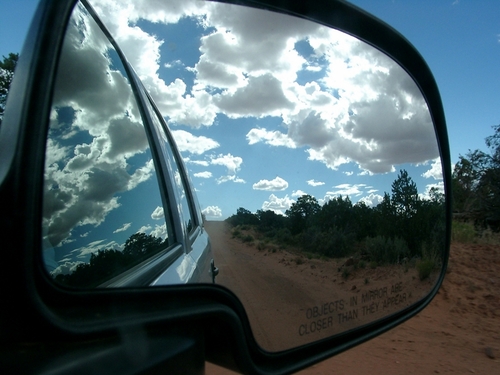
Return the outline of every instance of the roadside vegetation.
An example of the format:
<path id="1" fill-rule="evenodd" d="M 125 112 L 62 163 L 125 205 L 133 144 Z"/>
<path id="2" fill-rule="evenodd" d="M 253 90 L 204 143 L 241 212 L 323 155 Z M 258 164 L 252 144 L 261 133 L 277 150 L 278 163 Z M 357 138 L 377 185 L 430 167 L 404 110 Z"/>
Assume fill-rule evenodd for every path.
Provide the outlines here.
<path id="1" fill-rule="evenodd" d="M 452 242 L 488 244 L 500 244 L 500 125 L 493 126 L 494 134 L 485 138 L 485 143 L 489 151 L 474 150 L 459 156 L 459 161 L 455 164 L 452 176 L 453 206 Z"/>
<path id="2" fill-rule="evenodd" d="M 441 263 L 439 255 L 444 246 L 445 221 L 444 196 L 435 189 L 431 191 L 430 199 L 422 199 L 418 194 L 416 185 L 405 170 L 401 170 L 397 178 L 393 183 L 391 194 L 385 193 L 383 201 L 375 207 L 370 207 L 362 202 L 353 204 L 348 197 L 340 196 L 327 202 L 322 206 L 311 195 L 303 195 L 282 215 L 269 211 L 258 210 L 255 214 L 240 206 L 237 212 L 226 220 L 233 227 L 232 236 L 255 246 L 260 250 L 271 249 L 293 248 L 306 258 L 316 257 L 330 259 L 352 258 L 352 265 L 343 269 L 343 276 L 348 277 L 353 266 L 374 267 L 385 265 L 412 263 L 423 269 L 419 274 L 422 279 L 428 277 L 431 271 L 439 267 Z"/>
<path id="3" fill-rule="evenodd" d="M 460 155 L 453 171 L 452 180 L 454 215 L 454 221 L 473 225 L 474 233 L 478 236 L 487 229 L 497 233 L 500 229 L 500 125 L 493 126 L 494 132 L 493 136 L 486 137 L 485 142 L 488 148 L 488 153 L 480 150 L 470 151 L 464 156 Z M 456 231 L 464 235 L 468 227 L 457 225 Z"/>

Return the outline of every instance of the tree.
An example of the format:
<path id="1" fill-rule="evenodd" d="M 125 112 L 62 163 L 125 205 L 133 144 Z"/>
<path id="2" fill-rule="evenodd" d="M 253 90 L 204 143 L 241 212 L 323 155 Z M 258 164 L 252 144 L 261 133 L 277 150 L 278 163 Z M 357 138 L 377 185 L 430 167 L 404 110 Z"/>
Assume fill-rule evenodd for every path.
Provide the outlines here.
<path id="1" fill-rule="evenodd" d="M 258 223 L 258 217 L 250 211 L 242 207 L 239 207 L 236 214 L 231 216 L 227 220 L 232 226 L 245 225 L 257 225 Z"/>
<path id="2" fill-rule="evenodd" d="M 267 232 L 273 230 L 278 230 L 285 227 L 285 217 L 281 215 L 277 214 L 273 211 L 269 210 L 263 211 L 265 210 L 257 210 L 256 215 L 259 221 L 259 230 L 262 232 Z"/>
<path id="3" fill-rule="evenodd" d="M 18 54 L 10 53 L 8 57 L 3 56 L 3 60 L 0 64 L 0 127 L 2 122 L 6 103 L 7 97 L 13 77 L 15 69 L 18 59 Z"/>
<path id="4" fill-rule="evenodd" d="M 473 209 L 475 200 L 474 191 L 478 178 L 478 173 L 475 169 L 475 167 L 470 160 L 463 156 L 459 156 L 459 161 L 455 164 L 452 176 L 453 210 L 460 213 L 471 211 Z"/>
<path id="5" fill-rule="evenodd" d="M 340 195 L 338 197 L 331 199 L 326 203 L 324 204 L 319 213 L 319 222 L 318 224 L 324 232 L 325 231 L 334 228 L 345 230 L 353 226 L 353 212 L 352 210 L 353 206 L 351 201 L 347 195 L 345 199 Z"/>
<path id="6" fill-rule="evenodd" d="M 377 230 L 376 225 L 373 224 L 375 219 L 375 210 L 370 207 L 363 201 L 358 201 L 352 208 L 353 216 L 353 220 L 356 226 L 356 235 L 358 240 L 368 237 L 372 237 L 377 234 Z"/>
<path id="7" fill-rule="evenodd" d="M 478 176 L 477 184 L 475 188 L 475 192 L 478 199 L 478 205 L 479 209 L 483 214 L 485 221 L 492 220 L 498 221 L 500 218 L 500 132 L 500 124 L 493 127 L 495 133 L 484 140 L 490 151 L 489 153 L 482 152 L 477 150 L 470 155 L 471 160 L 476 170 Z"/>
<path id="8" fill-rule="evenodd" d="M 286 216 L 290 219 L 291 230 L 292 234 L 298 234 L 306 229 L 311 226 L 313 217 L 320 211 L 321 207 L 313 196 L 307 195 L 303 195 L 297 199 L 297 202 L 293 203 L 291 207 L 285 212 Z"/>
<path id="9" fill-rule="evenodd" d="M 419 200 L 417 187 L 415 183 L 408 174 L 406 170 L 400 170 L 398 177 L 392 184 L 392 194 L 391 201 L 394 207 L 396 215 L 406 218 L 412 217 L 417 211 L 418 200 Z"/>
<path id="10" fill-rule="evenodd" d="M 481 150 L 470 151 L 465 157 L 461 156 L 459 161 L 455 166 L 452 178 L 452 184 L 454 196 L 454 210 L 464 214 L 482 226 L 491 225 L 497 227 L 500 219 L 500 124 L 493 127 L 495 133 L 484 140 L 490 152 L 479 151 Z"/>
<path id="11" fill-rule="evenodd" d="M 154 236 L 140 232 L 134 234 L 127 239 L 124 246 L 123 252 L 125 255 L 134 257 L 139 259 L 146 255 L 151 254 L 156 252 L 161 249 L 162 243 L 162 239 Z"/>

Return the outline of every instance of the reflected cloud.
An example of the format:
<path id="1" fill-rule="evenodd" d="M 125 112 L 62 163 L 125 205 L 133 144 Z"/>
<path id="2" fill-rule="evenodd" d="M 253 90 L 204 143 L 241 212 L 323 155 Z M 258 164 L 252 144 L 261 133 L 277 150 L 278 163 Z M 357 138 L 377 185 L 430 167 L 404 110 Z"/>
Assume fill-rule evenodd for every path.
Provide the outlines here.
<path id="1" fill-rule="evenodd" d="M 215 3 L 187 2 L 181 6 L 141 3 L 140 13 L 136 13 L 137 5 L 126 0 L 121 7 L 105 0 L 92 2 L 104 15 L 105 22 L 117 33 L 117 38 L 162 110 L 173 123 L 186 125 L 195 128 L 214 125 L 219 114 L 235 119 L 249 117 L 260 119 L 269 116 L 278 116 L 287 131 L 262 127 L 251 129 L 246 136 L 249 145 L 264 143 L 271 146 L 306 147 L 310 161 L 317 161 L 334 170 L 347 163 L 355 163 L 369 174 L 395 172 L 395 165 L 406 163 L 420 163 L 437 157 L 432 124 L 424 101 L 419 90 L 408 75 L 392 60 L 372 47 L 338 31 L 322 27 L 306 20 L 295 19 L 292 23 L 287 16 L 248 8 Z M 132 26 L 140 19 L 174 26 L 183 16 L 199 26 L 201 31 L 199 38 L 199 59 L 189 70 L 196 75 L 191 89 L 181 77 L 168 84 L 161 80 L 159 60 L 161 42 L 154 36 Z M 136 57 L 153 53 L 155 57 L 147 62 Z M 306 74 L 316 74 L 313 80 L 300 78 Z M 175 64 L 177 59 L 165 63 Z"/>
<path id="2" fill-rule="evenodd" d="M 125 262 L 121 252 L 127 241 L 127 233 L 134 222 L 143 229 L 149 228 L 158 241 L 145 252 L 149 254 L 160 249 L 160 245 L 167 236 L 166 224 L 158 224 L 153 228 L 150 222 L 162 218 L 163 212 L 156 211 L 151 214 L 161 201 L 156 181 L 155 170 L 141 116 L 124 66 L 117 52 L 84 8 L 79 3 L 73 13 L 67 29 L 57 73 L 46 149 L 43 210 L 44 253 L 53 254 L 51 261 L 63 262 L 52 273 L 54 277 L 69 274 L 78 270 L 84 272 L 92 262 L 109 262 L 109 271 L 95 277 L 91 284 L 104 281 L 106 274 L 115 274 L 126 266 L 139 262 L 140 257 L 129 257 Z M 131 195 L 141 196 L 140 207 Z M 130 201 L 135 202 L 135 206 L 131 210 Z"/>

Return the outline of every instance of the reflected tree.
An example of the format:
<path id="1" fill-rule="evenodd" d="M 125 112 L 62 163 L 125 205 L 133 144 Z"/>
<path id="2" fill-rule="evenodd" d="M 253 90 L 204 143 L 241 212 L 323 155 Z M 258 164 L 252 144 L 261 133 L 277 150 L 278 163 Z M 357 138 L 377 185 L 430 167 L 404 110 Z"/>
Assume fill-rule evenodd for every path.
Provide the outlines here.
<path id="1" fill-rule="evenodd" d="M 127 239 L 124 246 L 123 253 L 126 256 L 133 258 L 140 258 L 156 252 L 162 245 L 162 239 L 151 235 L 148 235 L 142 232 L 134 234 Z"/>
<path id="2" fill-rule="evenodd" d="M 444 246 L 445 220 L 445 196 L 436 189 L 431 189 L 428 200 L 419 197 L 416 184 L 405 170 L 401 170 L 397 178 L 392 185 L 391 195 L 386 192 L 382 201 L 376 207 L 369 207 L 363 201 L 353 205 L 349 197 L 339 196 L 330 200 L 321 207 L 315 198 L 309 195 L 304 195 L 297 200 L 284 215 L 279 215 L 272 211 L 259 210 L 254 214 L 240 207 L 236 214 L 226 220 L 233 226 L 249 225 L 256 220 L 254 228 L 268 239 L 283 245 L 299 245 L 305 252 L 333 258 L 353 256 L 360 256 L 380 264 L 389 264 L 398 263 L 410 258 L 429 258 L 437 265 L 440 261 L 439 256 Z"/>
<path id="3" fill-rule="evenodd" d="M 290 229 L 293 234 L 297 234 L 302 232 L 312 226 L 315 216 L 320 212 L 321 208 L 317 200 L 313 197 L 309 195 L 303 195 L 297 199 L 285 213 L 289 220 Z"/>
<path id="4" fill-rule="evenodd" d="M 168 241 L 161 241 L 163 239 L 140 232 L 132 235 L 127 240 L 122 251 L 115 249 L 110 249 L 100 250 L 91 254 L 90 259 L 88 263 L 80 263 L 70 274 L 59 274 L 54 277 L 56 281 L 66 286 L 80 288 L 94 288 L 116 276 L 120 275 L 127 270 L 143 261 L 166 247 Z"/>
<path id="5" fill-rule="evenodd" d="M 7 97 L 14 74 L 18 59 L 19 55 L 15 53 L 9 53 L 8 57 L 3 56 L 3 61 L 0 62 L 0 127 L 2 122 L 6 103 Z"/>
<path id="6" fill-rule="evenodd" d="M 396 214 L 400 217 L 409 218 L 416 214 L 419 199 L 418 194 L 418 190 L 415 182 L 409 176 L 406 170 L 401 170 L 396 180 L 392 184 L 392 194 L 391 201 Z"/>

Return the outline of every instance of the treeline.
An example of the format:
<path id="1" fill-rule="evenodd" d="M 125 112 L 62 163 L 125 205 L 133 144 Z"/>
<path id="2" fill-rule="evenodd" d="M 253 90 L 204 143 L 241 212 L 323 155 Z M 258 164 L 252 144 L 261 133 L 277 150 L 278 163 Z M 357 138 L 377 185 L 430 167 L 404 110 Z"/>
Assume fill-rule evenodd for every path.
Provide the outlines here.
<path id="1" fill-rule="evenodd" d="M 464 156 L 460 155 L 459 160 L 455 165 L 452 176 L 453 203 L 454 217 L 462 221 L 469 221 L 474 223 L 477 229 L 483 229 L 488 227 L 495 231 L 499 231 L 500 227 L 500 124 L 493 127 L 494 131 L 493 135 L 486 138 L 485 142 L 488 148 L 488 152 L 484 152 L 479 150 L 470 151 Z"/>
<path id="2" fill-rule="evenodd" d="M 74 271 L 68 274 L 57 274 L 54 279 L 60 283 L 69 287 L 86 288 L 94 288 L 129 269 L 163 249 L 165 245 L 164 241 L 160 238 L 140 232 L 136 233 L 129 237 L 125 243 L 123 250 L 109 249 L 100 250 L 91 254 L 90 259 L 88 263 L 81 263 L 76 267 Z"/>
<path id="3" fill-rule="evenodd" d="M 445 211 L 443 194 L 433 189 L 428 200 L 419 197 L 416 185 L 405 170 L 401 170 L 397 178 L 393 183 L 391 194 L 385 193 L 382 202 L 374 207 L 369 207 L 363 201 L 353 204 L 349 198 L 340 196 L 329 201 L 321 206 L 315 198 L 309 195 L 303 195 L 286 211 L 284 216 L 271 211 L 258 210 L 255 214 L 244 208 L 240 208 L 227 220 L 232 226 L 245 225 L 252 226 L 266 238 L 280 244 L 297 246 L 306 252 L 333 258 L 344 257 L 360 254 L 379 264 L 389 264 L 401 262 L 406 258 L 437 258 L 444 247 L 445 235 Z"/>

